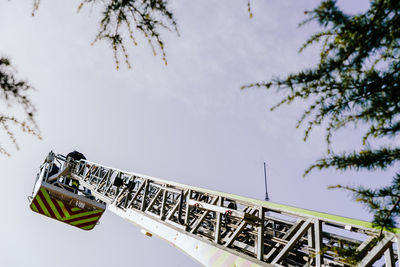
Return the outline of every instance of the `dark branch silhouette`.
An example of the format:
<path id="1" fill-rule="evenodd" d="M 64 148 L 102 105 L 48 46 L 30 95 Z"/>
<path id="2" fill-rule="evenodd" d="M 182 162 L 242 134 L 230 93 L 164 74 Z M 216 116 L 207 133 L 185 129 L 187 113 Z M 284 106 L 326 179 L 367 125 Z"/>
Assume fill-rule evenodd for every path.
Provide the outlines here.
<path id="1" fill-rule="evenodd" d="M 39 132 L 35 119 L 36 114 L 36 110 L 34 105 L 29 98 L 29 93 L 35 89 L 26 81 L 19 79 L 16 71 L 12 66 L 8 58 L 2 57 L 0 60 L 0 99 L 8 109 L 15 107 L 22 109 L 25 118 L 19 118 L 13 114 L 0 113 L 0 126 L 5 132 L 9 140 L 18 150 L 19 148 L 13 129 L 13 126 L 15 126 L 24 132 L 26 132 L 38 137 L 41 138 Z M 0 144 L 0 154 L 10 155 L 10 154 L 3 144 Z"/>
<path id="2" fill-rule="evenodd" d="M 137 45 L 136 32 L 143 35 L 152 49 L 154 56 L 160 53 L 165 64 L 167 64 L 165 49 L 161 36 L 162 29 L 178 33 L 177 23 L 173 13 L 169 10 L 167 5 L 168 1 L 164 0 L 83 0 L 78 8 L 78 12 L 87 5 L 99 5 L 103 8 L 100 16 L 99 29 L 93 42 L 93 44 L 99 41 L 106 41 L 112 48 L 117 70 L 120 66 L 120 56 L 122 56 L 124 62 L 130 69 L 131 65 L 127 50 L 127 46 L 129 42 L 135 46 Z M 40 0 L 34 0 L 33 16 L 38 9 L 40 4 Z"/>

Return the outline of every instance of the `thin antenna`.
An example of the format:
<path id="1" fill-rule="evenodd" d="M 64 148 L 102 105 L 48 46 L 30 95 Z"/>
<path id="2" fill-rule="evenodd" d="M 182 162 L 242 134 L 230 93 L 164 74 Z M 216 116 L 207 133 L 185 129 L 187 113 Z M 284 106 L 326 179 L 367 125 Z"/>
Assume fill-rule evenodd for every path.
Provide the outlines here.
<path id="1" fill-rule="evenodd" d="M 264 161 L 264 168 L 265 184 L 265 201 L 269 201 L 268 191 L 267 188 L 267 181 L 266 168 L 266 164 Z"/>

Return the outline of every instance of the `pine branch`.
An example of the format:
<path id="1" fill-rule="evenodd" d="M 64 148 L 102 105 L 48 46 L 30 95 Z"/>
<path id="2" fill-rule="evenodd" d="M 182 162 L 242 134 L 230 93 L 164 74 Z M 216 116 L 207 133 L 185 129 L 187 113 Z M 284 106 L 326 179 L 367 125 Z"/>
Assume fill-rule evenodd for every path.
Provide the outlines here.
<path id="1" fill-rule="evenodd" d="M 391 166 L 400 160 L 400 148 L 390 149 L 392 148 L 383 148 L 375 150 L 370 150 L 354 151 L 351 153 L 344 153 L 337 155 L 335 155 L 317 160 L 317 162 L 309 167 L 302 176 L 305 176 L 310 173 L 314 169 L 320 169 L 335 168 L 338 170 L 361 170 L 359 169 L 375 170 L 379 169 L 383 170 Z"/>
<path id="2" fill-rule="evenodd" d="M 16 118 L 15 116 L 9 116 L 4 114 L 0 114 L 0 126 L 6 134 L 9 140 L 15 147 L 18 151 L 19 147 L 14 133 L 11 129 L 10 126 L 14 125 L 24 132 L 28 133 L 37 137 L 41 138 L 35 119 L 36 113 L 36 109 L 34 105 L 30 100 L 29 93 L 35 89 L 26 81 L 19 79 L 16 70 L 11 64 L 9 58 L 2 57 L 0 60 L 0 97 L 9 108 L 16 106 L 23 109 L 26 117 L 25 119 Z M 10 156 L 10 153 L 0 144 L 0 154 Z"/>
<path id="3" fill-rule="evenodd" d="M 126 64 L 129 68 L 131 67 L 126 44 L 130 38 L 134 45 L 138 45 L 134 35 L 134 30 L 142 34 L 148 42 L 155 56 L 159 51 L 162 56 L 162 60 L 167 64 L 165 49 L 161 36 L 161 30 L 164 29 L 175 32 L 179 34 L 176 20 L 172 12 L 168 9 L 166 0 L 144 0 L 140 1 L 132 0 L 83 0 L 79 6 L 78 11 L 84 6 L 88 4 L 96 5 L 100 4 L 104 6 L 102 19 L 99 24 L 100 28 L 93 43 L 104 40 L 110 44 L 113 51 L 117 69 L 119 69 L 120 63 L 119 56 L 121 53 Z"/>
<path id="4" fill-rule="evenodd" d="M 339 189 L 346 190 L 352 192 L 353 196 L 355 200 L 364 204 L 370 211 L 374 213 L 373 225 L 381 230 L 381 236 L 384 230 L 391 231 L 397 226 L 396 218 L 400 215 L 400 175 L 398 172 L 393 178 L 392 184 L 388 186 L 377 189 L 371 189 L 360 186 L 357 188 L 346 186 L 338 185 L 328 187 L 331 189 Z"/>

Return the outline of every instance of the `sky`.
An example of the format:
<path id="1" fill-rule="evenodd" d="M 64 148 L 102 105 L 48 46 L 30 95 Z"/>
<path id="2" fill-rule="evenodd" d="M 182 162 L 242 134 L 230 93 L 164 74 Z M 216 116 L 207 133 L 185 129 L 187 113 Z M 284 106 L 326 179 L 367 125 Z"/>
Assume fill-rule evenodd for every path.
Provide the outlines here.
<path id="1" fill-rule="evenodd" d="M 100 224 L 92 231 L 86 232 L 44 217 L 30 211 L 27 198 L 31 193 L 38 168 L 50 150 L 64 155 L 75 149 L 84 153 L 88 160 L 128 171 L 132 171 L 200 187 L 261 199 L 265 197 L 263 163 L 267 163 L 269 196 L 271 201 L 370 221 L 371 215 L 357 203 L 353 202 L 346 192 L 327 190 L 327 185 L 336 184 L 378 186 L 389 181 L 392 173 L 317 171 L 302 179 L 302 174 L 306 168 L 326 151 L 323 128 L 314 130 L 308 143 L 303 141 L 303 130 L 295 128 L 296 122 L 305 106 L 302 102 L 273 111 L 268 110 L 281 98 L 275 92 L 258 89 L 239 90 L 242 85 L 297 71 L 315 64 L 318 59 L 318 49 L 312 48 L 298 55 L 298 50 L 309 35 L 319 29 L 314 23 L 299 29 L 298 24 L 305 18 L 304 11 L 314 8 L 320 1 L 251 1 L 254 16 L 251 20 L 247 11 L 247 1 L 208 0 L 202 1 L 171 1 L 169 5 L 177 18 L 180 36 L 168 31 L 163 32 L 168 63 L 166 67 L 159 56 L 154 56 L 145 40 L 138 38 L 139 46 L 128 48 L 132 70 L 123 65 L 117 72 L 111 49 L 108 44 L 100 42 L 92 45 L 98 26 L 98 9 L 87 7 L 77 14 L 78 1 L 43 1 L 35 17 L 31 17 L 32 5 L 30 1 L 1 1 L 0 6 L 0 54 L 10 57 L 20 76 L 28 80 L 37 90 L 31 95 L 38 111 L 37 120 L 43 139 L 39 140 L 34 137 L 18 132 L 19 152 L 3 138 L 1 143 L 10 150 L 12 157 L 0 156 L 0 168 L 2 172 L 1 201 L 3 205 L 0 226 L 0 266 L 141 266 L 198 266 L 192 259 L 169 244 L 155 237 L 150 238 L 140 233 L 140 229 L 110 212 L 104 214 Z M 360 145 L 359 130 L 350 128 L 338 134 L 334 141 L 338 150 Z M 368 1 L 338 1 L 345 10 L 356 12 L 368 8 Z M 8 112 L 20 112 L 6 107 Z"/>

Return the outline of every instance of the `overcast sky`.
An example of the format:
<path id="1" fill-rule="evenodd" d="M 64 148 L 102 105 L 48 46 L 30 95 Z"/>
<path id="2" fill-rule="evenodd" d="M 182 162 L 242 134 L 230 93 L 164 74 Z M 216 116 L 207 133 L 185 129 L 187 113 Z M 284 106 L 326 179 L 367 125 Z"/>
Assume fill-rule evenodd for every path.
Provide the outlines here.
<path id="1" fill-rule="evenodd" d="M 250 20 L 247 11 L 247 1 L 172 1 L 171 6 L 179 23 L 180 37 L 171 32 L 164 32 L 168 64 L 166 67 L 159 56 L 154 57 L 148 44 L 139 37 L 139 45 L 128 49 L 133 69 L 128 69 L 123 65 L 116 71 L 111 48 L 105 43 L 90 45 L 96 35 L 98 16 L 96 9 L 85 8 L 80 14 L 75 14 L 79 1 L 58 1 L 43 1 L 35 17 L 30 17 L 32 5 L 29 1 L 1 1 L 0 6 L 0 53 L 10 57 L 22 77 L 28 79 L 37 90 L 32 96 L 38 110 L 37 120 L 43 137 L 41 141 L 29 135 L 17 134 L 21 149 L 17 151 L 3 139 L 2 144 L 8 147 L 13 156 L 9 158 L 0 155 L 2 212 L 0 226 L 0 266 L 13 266 L 100 266 L 198 266 L 189 257 L 156 237 L 149 238 L 140 233 L 140 229 L 107 211 L 99 224 L 93 231 L 86 232 L 44 217 L 30 211 L 26 197 L 30 195 L 39 166 L 49 151 L 65 154 L 75 149 L 84 153 L 89 160 L 128 171 L 134 171 L 183 183 L 260 199 L 264 199 L 263 161 L 267 162 L 269 194 L 271 201 L 366 220 L 372 217 L 359 205 L 351 201 L 345 192 L 326 190 L 327 185 L 341 183 L 352 185 L 361 183 L 373 186 L 389 181 L 392 173 L 347 172 L 343 173 L 332 171 L 314 172 L 303 180 L 302 174 L 306 167 L 325 152 L 322 128 L 313 131 L 309 142 L 303 142 L 303 131 L 294 127 L 304 105 L 300 103 L 270 113 L 269 109 L 280 97 L 261 89 L 240 90 L 241 85 L 298 70 L 317 63 L 318 49 L 309 49 L 301 54 L 296 53 L 307 37 L 318 29 L 314 23 L 302 28 L 296 27 L 304 18 L 304 11 L 314 8 L 320 1 L 251 1 L 254 17 Z M 335 140 L 337 149 L 360 145 L 359 133 L 352 128 L 338 135 Z M 368 1 L 354 1 L 339 2 L 346 10 L 357 11 L 367 9 Z"/>

